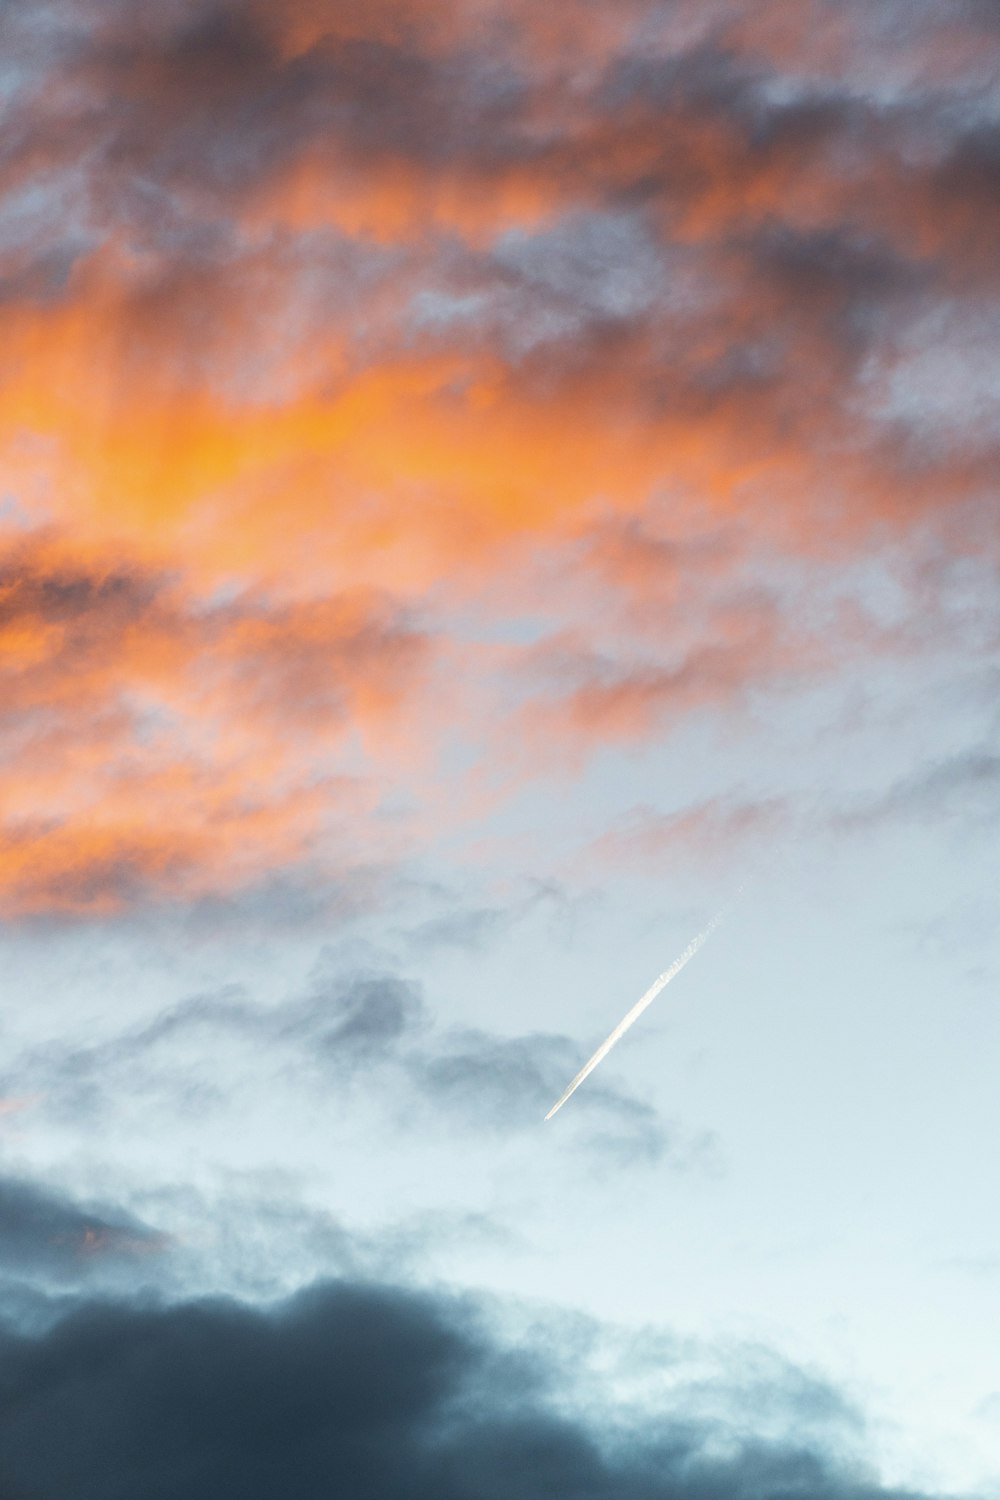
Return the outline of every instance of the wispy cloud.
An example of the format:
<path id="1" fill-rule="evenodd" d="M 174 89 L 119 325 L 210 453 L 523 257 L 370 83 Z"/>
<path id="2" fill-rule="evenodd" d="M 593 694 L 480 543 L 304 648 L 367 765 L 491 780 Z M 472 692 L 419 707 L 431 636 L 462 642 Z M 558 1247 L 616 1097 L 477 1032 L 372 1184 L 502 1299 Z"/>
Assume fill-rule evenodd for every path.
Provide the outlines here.
<path id="1" fill-rule="evenodd" d="M 579 1045 L 567 1036 L 536 1032 L 514 1035 L 435 1024 L 416 986 L 389 973 L 370 972 L 318 980 L 305 994 L 279 1004 L 263 1005 L 239 988 L 196 996 L 161 1011 L 149 1022 L 121 1030 L 96 1043 L 49 1042 L 31 1049 L 16 1061 L 16 1076 L 43 1093 L 46 1116 L 84 1126 L 88 1120 L 109 1118 L 125 1099 L 141 1097 L 145 1109 L 213 1114 L 237 1088 L 312 1090 L 331 1111 L 365 1100 L 394 1128 L 414 1129 L 414 1120 L 430 1139 L 455 1128 L 514 1140 L 537 1130 L 541 1115 L 578 1062 Z M 654 1108 L 605 1081 L 590 1090 L 583 1110 L 581 1143 L 600 1154 L 638 1163 L 662 1160 L 680 1170 L 718 1167 L 718 1145 L 713 1139 L 661 1119 Z"/>

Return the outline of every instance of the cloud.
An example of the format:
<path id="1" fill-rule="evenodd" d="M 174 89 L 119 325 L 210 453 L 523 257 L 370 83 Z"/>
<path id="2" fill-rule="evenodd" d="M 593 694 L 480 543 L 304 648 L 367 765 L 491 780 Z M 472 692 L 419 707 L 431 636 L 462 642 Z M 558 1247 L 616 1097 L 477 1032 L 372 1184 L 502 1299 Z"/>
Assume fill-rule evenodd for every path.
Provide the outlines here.
<path id="1" fill-rule="evenodd" d="M 5 1273 L 49 1280 L 57 1284 L 82 1282 L 92 1275 L 162 1251 L 168 1242 L 166 1237 L 122 1211 L 104 1207 L 86 1208 L 31 1181 L 5 1177 L 0 1179 L 0 1267 Z"/>
<path id="2" fill-rule="evenodd" d="M 414 949 L 431 949 L 441 946 L 472 950 L 483 949 L 495 935 L 516 920 L 518 915 L 502 907 L 459 908 L 444 915 L 430 918 L 418 924 L 406 933 L 407 940 Z"/>
<path id="3" fill-rule="evenodd" d="M 0 798 L 6 852 L 0 863 L 0 903 L 8 917 L 50 911 L 95 916 L 155 901 L 182 902 L 252 888 L 277 865 L 316 864 L 317 835 L 333 819 L 378 797 L 357 778 L 323 771 L 320 763 L 363 729 L 390 740 L 392 720 L 425 672 L 429 643 L 384 597 L 357 591 L 289 604 L 244 594 L 221 604 L 193 597 L 169 577 L 135 564 L 110 567 L 97 558 L 77 555 L 64 538 L 31 532 L 16 536 L 0 557 L 0 670 L 4 694 L 0 732 L 6 763 Z"/>
<path id="4" fill-rule="evenodd" d="M 649 738 L 698 711 L 743 708 L 754 687 L 808 681 L 847 653 L 839 641 L 825 645 L 802 624 L 796 631 L 773 599 L 748 592 L 707 607 L 707 629 L 693 641 L 685 641 L 683 628 L 677 631 L 673 652 L 662 646 L 656 655 L 642 642 L 620 652 L 601 649 L 581 634 L 550 637 L 523 651 L 518 669 L 530 692 L 521 711 L 520 728 L 532 753 L 543 755 L 601 744 L 625 743 Z M 674 620 L 682 613 L 668 605 L 661 607 L 661 622 Z"/>
<path id="5" fill-rule="evenodd" d="M 289 1086 L 317 1091 L 332 1109 L 337 1101 L 356 1110 L 361 1089 L 368 1104 L 397 1128 L 452 1132 L 456 1124 L 477 1134 L 517 1137 L 538 1130 L 544 1114 L 580 1064 L 580 1044 L 565 1035 L 534 1033 L 506 1036 L 474 1028 L 457 1029 L 435 1024 L 416 985 L 385 971 L 327 975 L 321 965 L 307 993 L 277 1004 L 262 1005 L 238 987 L 192 997 L 160 1012 L 152 1019 L 83 1045 L 62 1039 L 35 1046 L 20 1056 L 11 1075 L 39 1090 L 48 1119 L 69 1121 L 77 1128 L 106 1117 L 129 1099 L 141 1099 L 145 1115 L 158 1107 L 191 1115 L 212 1114 L 237 1086 L 275 1093 Z M 576 1144 L 622 1162 L 666 1161 L 679 1170 L 717 1169 L 718 1148 L 714 1139 L 661 1120 L 654 1108 L 602 1079 L 588 1089 L 577 1110 Z"/>
<path id="6" fill-rule="evenodd" d="M 336 456 L 323 441 L 319 387 L 334 385 L 351 410 L 391 428 L 406 479 L 450 490 L 448 456 L 435 432 L 436 386 L 464 380 L 479 399 L 451 406 L 451 427 L 477 422 L 452 500 L 471 527 L 475 488 L 517 485 L 516 458 L 504 465 L 496 448 L 511 423 L 537 469 L 555 435 L 533 423 L 518 397 L 526 384 L 567 418 L 585 397 L 604 416 L 585 437 L 597 486 L 624 459 L 613 432 L 626 411 L 638 412 L 644 490 L 696 457 L 691 480 L 713 497 L 728 492 L 763 440 L 771 446 L 764 469 L 776 479 L 813 479 L 832 450 L 878 505 L 884 459 L 852 396 L 861 364 L 918 310 L 942 263 L 955 275 L 971 241 L 964 221 L 951 227 L 949 204 L 968 215 L 992 202 L 985 135 L 965 138 L 943 96 L 928 88 L 892 108 L 843 80 L 796 77 L 815 53 L 780 56 L 777 6 L 764 6 L 756 29 L 723 6 L 715 39 L 639 48 L 628 25 L 603 37 L 604 53 L 586 56 L 594 35 L 581 4 L 565 4 L 588 68 L 570 95 L 573 51 L 554 69 L 530 54 L 531 23 L 522 9 L 505 33 L 479 34 L 461 5 L 446 6 L 434 22 L 408 7 L 386 6 L 360 26 L 343 5 L 284 8 L 280 17 L 256 4 L 165 7 L 152 19 L 120 6 L 52 61 L 77 87 L 37 104 L 55 148 L 72 158 L 79 139 L 99 141 L 87 164 L 96 213 L 144 245 L 138 268 L 115 264 L 81 277 L 73 296 L 94 335 L 121 321 L 112 363 L 126 359 L 136 324 L 145 329 L 144 356 L 170 347 L 180 378 L 207 398 L 160 414 L 148 372 L 134 392 L 115 385 L 111 422 L 139 424 L 145 441 L 168 420 L 192 458 L 199 440 L 211 489 L 263 466 L 305 506 L 286 465 L 307 431 L 322 474 L 332 459 L 344 492 L 366 482 L 354 444 L 334 421 Z M 192 344 L 254 350 L 290 328 L 272 298 L 290 283 L 283 242 L 236 228 L 254 195 L 257 226 L 289 228 L 289 195 L 313 204 L 313 218 L 292 228 L 327 227 L 359 191 L 372 208 L 340 233 L 364 242 L 378 226 L 408 246 L 407 290 L 425 309 L 486 309 L 486 317 L 445 318 L 452 337 L 413 348 L 413 324 L 392 328 L 381 315 L 345 327 L 346 313 L 298 321 L 298 357 L 313 374 L 299 418 L 269 412 L 269 439 L 213 397 L 211 363 L 184 377 Z M 191 468 L 177 451 L 160 495 L 168 510 L 189 505 Z M 495 521 L 547 523 L 556 496 L 538 489 Z M 569 509 L 581 502 L 566 465 L 552 476 Z M 327 279 L 300 284 L 317 313 L 330 301 Z M 853 62 L 860 65 L 872 40 L 855 9 Z M 321 274 L 329 244 L 302 242 L 301 252 Z M 198 231 L 228 237 L 226 254 L 213 262 Z M 200 288 L 196 323 L 183 316 L 186 284 Z M 484 214 L 500 233 L 484 245 L 470 227 Z M 141 185 L 157 208 L 137 217 L 131 208 Z M 359 294 L 381 309 L 385 294 L 361 280 Z M 481 339 L 499 308 L 505 334 Z M 61 358 L 74 364 L 66 328 Z M 277 257 L 265 286 L 258 270 Z M 152 305 L 171 315 L 149 324 Z M 552 349 L 532 364 L 538 342 Z"/>
<path id="7" fill-rule="evenodd" d="M 260 1308 L 228 1299 L 155 1306 L 94 1302 L 81 1304 L 39 1338 L 3 1331 L 4 1378 L 0 1392 L 0 1462 L 6 1485 L 44 1499 L 70 1491 L 85 1500 L 141 1493 L 160 1500 L 238 1494 L 245 1500 L 281 1493 L 302 1500 L 339 1491 L 383 1497 L 535 1497 L 580 1494 L 635 1500 L 679 1500 L 706 1493 L 723 1500 L 787 1493 L 809 1500 L 905 1500 L 842 1456 L 835 1426 L 810 1443 L 793 1428 L 778 1439 L 744 1435 L 721 1417 L 694 1419 L 676 1397 L 657 1411 L 619 1412 L 606 1394 L 598 1407 L 581 1401 L 568 1351 L 552 1336 L 511 1347 L 470 1300 L 413 1293 L 386 1284 L 322 1282 L 279 1304 Z M 793 1378 L 790 1406 L 824 1397 Z M 827 1395 L 824 1407 L 836 1418 L 840 1406 Z"/>
<path id="8" fill-rule="evenodd" d="M 398 935 L 407 948 L 417 955 L 441 948 L 481 951 L 509 930 L 542 913 L 555 923 L 566 917 L 572 906 L 572 899 L 567 888 L 552 879 L 542 880 L 536 878 L 502 887 L 503 900 L 487 905 L 469 905 L 459 888 L 451 889 L 446 885 L 427 884 L 424 892 L 429 899 L 429 914 L 399 930 Z"/>
<path id="9" fill-rule="evenodd" d="M 45 1082 L 47 1109 L 78 1120 L 104 1111 L 112 1100 L 140 1093 L 150 1105 L 159 1095 L 175 1106 L 180 1095 L 192 1106 L 209 1109 L 222 1097 L 215 1085 L 223 1055 L 250 1073 L 266 1071 L 275 1058 L 296 1059 L 298 1076 L 321 1086 L 368 1073 L 397 1058 L 401 1045 L 420 1034 L 423 1007 L 415 987 L 388 975 L 355 974 L 344 980 L 318 981 L 306 995 L 272 1007 L 258 1004 L 239 987 L 189 998 L 100 1042 L 77 1045 L 64 1040 L 37 1045 L 22 1058 L 17 1073 Z"/>
<path id="10" fill-rule="evenodd" d="M 730 865 L 735 851 L 772 841 L 777 833 L 787 831 L 794 813 L 788 797 L 757 798 L 711 798 L 667 813 L 648 806 L 633 807 L 615 825 L 591 843 L 584 856 L 598 865 L 631 871 L 662 867 L 664 859 L 672 855 L 687 861 L 693 859 L 717 866 Z"/>
<path id="11" fill-rule="evenodd" d="M 30 1108 L 37 1100 L 37 1096 L 30 1096 L 7 1095 L 0 1098 L 0 1116 L 6 1116 L 18 1114 L 23 1110 Z"/>
<path id="12" fill-rule="evenodd" d="M 750 797 L 735 794 L 707 798 L 666 812 L 652 806 L 634 806 L 584 848 L 583 857 L 599 868 L 633 871 L 660 867 L 670 854 L 731 870 L 734 853 L 744 861 L 747 853 L 782 836 L 786 838 L 805 830 L 849 836 L 886 826 L 956 820 L 970 827 L 988 827 L 1000 813 L 1000 760 L 987 745 L 936 761 L 878 791 L 870 794 L 828 793 L 820 800 L 804 794 Z M 934 935 L 925 923 L 921 930 L 926 938 Z"/>
<path id="13" fill-rule="evenodd" d="M 847 807 L 832 818 L 834 826 L 847 831 L 861 830 L 895 822 L 925 822 L 958 817 L 981 826 L 985 820 L 988 825 L 1000 815 L 1000 758 L 988 748 L 980 748 L 944 759 L 900 780 L 885 792 Z"/>
<path id="14" fill-rule="evenodd" d="M 410 1057 L 409 1070 L 418 1088 L 434 1109 L 459 1117 L 465 1125 L 508 1136 L 513 1131 L 535 1128 L 579 1065 L 579 1047 L 566 1036 L 538 1034 L 503 1038 L 478 1030 L 464 1030 L 445 1037 L 435 1050 Z M 666 1157 L 676 1166 L 687 1166 L 702 1153 L 702 1165 L 709 1165 L 712 1141 L 695 1142 L 694 1151 L 679 1131 L 668 1131 L 653 1108 L 600 1081 L 590 1089 L 584 1108 L 589 1131 L 584 1134 L 588 1144 L 629 1161 L 654 1161 Z"/>
<path id="15" fill-rule="evenodd" d="M 999 40 L 983 6 L 847 6 L 623 3 L 603 17 L 589 3 L 421 6 L 397 0 L 357 8 L 341 0 L 199 0 L 155 6 L 41 6 L 37 25 L 15 24 L 0 166 L 0 459 L 19 514 L 52 524 L 47 540 L 6 540 L 5 743 L 16 751 L 0 791 L 8 808 L 0 900 L 7 913 L 105 917 L 147 905 L 252 898 L 267 881 L 312 887 L 397 861 L 407 836 L 431 843 L 446 817 L 434 776 L 469 723 L 500 723 L 481 751 L 487 780 L 512 743 L 527 746 L 513 782 L 768 692 L 807 687 L 854 656 L 900 647 L 845 590 L 833 629 L 806 606 L 830 595 L 830 566 L 904 552 L 928 525 L 948 556 L 997 558 L 987 515 L 996 457 L 996 155 L 981 80 Z M 459 615 L 488 630 L 516 615 L 541 616 L 534 650 L 506 655 L 454 631 Z M 415 805 L 408 829 L 381 812 Z"/>

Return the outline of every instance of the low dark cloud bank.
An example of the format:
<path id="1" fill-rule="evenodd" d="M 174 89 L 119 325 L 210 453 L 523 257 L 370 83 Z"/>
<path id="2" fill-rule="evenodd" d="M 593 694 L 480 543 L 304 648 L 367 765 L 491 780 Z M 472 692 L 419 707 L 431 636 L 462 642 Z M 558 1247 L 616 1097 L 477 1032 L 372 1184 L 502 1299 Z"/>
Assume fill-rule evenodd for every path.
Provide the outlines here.
<path id="1" fill-rule="evenodd" d="M 513 1350 L 496 1337 L 472 1303 L 371 1284 L 325 1283 L 265 1310 L 225 1299 L 159 1307 L 93 1302 L 81 1305 L 40 1338 L 27 1338 L 8 1328 L 0 1336 L 0 1486 L 10 1500 L 250 1500 L 347 1500 L 728 1500 L 919 1500 L 913 1493 L 886 1489 L 834 1453 L 802 1444 L 737 1438 L 720 1422 L 702 1422 L 670 1409 L 628 1420 L 615 1410 L 565 1402 L 571 1376 L 566 1356 L 555 1344 Z"/>

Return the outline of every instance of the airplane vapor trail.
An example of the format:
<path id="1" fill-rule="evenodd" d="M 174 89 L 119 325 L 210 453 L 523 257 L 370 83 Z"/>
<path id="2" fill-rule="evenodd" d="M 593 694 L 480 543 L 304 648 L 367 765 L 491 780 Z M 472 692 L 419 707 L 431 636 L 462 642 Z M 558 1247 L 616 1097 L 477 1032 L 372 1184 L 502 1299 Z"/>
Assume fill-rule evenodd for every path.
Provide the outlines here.
<path id="1" fill-rule="evenodd" d="M 724 912 L 720 911 L 690 943 L 680 956 L 655 981 L 618 1024 L 574 1078 L 545 1117 L 546 1121 L 552 1118 L 585 1079 L 597 1066 L 657 996 L 698 952 L 722 920 Z"/>

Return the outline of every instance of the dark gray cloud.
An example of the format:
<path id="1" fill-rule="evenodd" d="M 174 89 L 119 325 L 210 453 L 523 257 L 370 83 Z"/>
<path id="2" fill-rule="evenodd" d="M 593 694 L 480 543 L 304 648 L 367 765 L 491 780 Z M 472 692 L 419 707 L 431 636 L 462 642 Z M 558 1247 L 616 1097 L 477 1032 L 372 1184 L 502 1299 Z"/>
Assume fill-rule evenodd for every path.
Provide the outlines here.
<path id="1" fill-rule="evenodd" d="M 770 342 L 812 339 L 826 348 L 830 357 L 837 358 L 844 374 L 850 375 L 856 358 L 868 352 L 882 335 L 890 335 L 900 319 L 923 305 L 920 299 L 931 284 L 930 270 L 882 235 L 842 224 L 826 225 L 819 229 L 771 222 L 763 225 L 740 246 L 748 291 L 758 310 L 760 341 L 768 324 Z M 781 373 L 779 365 L 772 365 L 775 378 Z"/>
<path id="2" fill-rule="evenodd" d="M 84 6 L 71 6 L 79 27 L 59 59 L 78 88 L 71 112 L 37 118 L 35 140 L 11 138 L 6 155 L 13 164 L 26 154 L 58 161 L 72 158 L 71 127 L 83 132 L 96 146 L 96 176 L 105 207 L 117 212 L 133 178 L 144 178 L 165 186 L 209 194 L 218 207 L 260 187 L 307 149 L 336 147 L 356 160 L 415 159 L 438 166 L 471 156 L 485 163 L 509 153 L 520 126 L 518 74 L 471 50 L 435 57 L 419 20 L 360 33 L 341 3 L 325 6 L 326 26 L 304 50 L 288 48 L 288 26 L 296 26 L 295 6 L 285 16 L 253 0 L 204 0 L 195 6 L 163 6 L 154 13 L 127 4 L 107 7 L 95 27 Z M 203 197 L 202 211 L 211 213 L 212 203 Z"/>
<path id="3" fill-rule="evenodd" d="M 0 1178 L 0 1272 L 60 1283 L 76 1283 L 96 1274 L 157 1253 L 166 1247 L 166 1237 L 125 1212 L 103 1206 L 87 1207 L 31 1181 L 4 1177 Z"/>
<path id="4" fill-rule="evenodd" d="M 636 43 L 643 29 L 623 27 L 616 50 L 573 75 L 574 55 L 533 70 L 530 45 L 516 14 L 506 26 L 484 23 L 458 0 L 433 15 L 409 4 L 381 4 L 363 27 L 345 3 L 284 7 L 281 13 L 255 0 L 203 0 L 197 5 L 108 5 L 96 27 L 85 6 L 67 5 L 62 47 L 52 46 L 48 61 L 75 85 L 54 99 L 43 90 L 18 102 L 6 136 L 6 171 L 17 184 L 30 164 L 75 163 L 86 140 L 94 216 L 109 224 L 131 217 L 138 187 L 167 190 L 158 215 L 161 229 L 175 221 L 181 197 L 200 219 L 221 221 L 232 205 L 276 180 L 302 157 L 322 160 L 329 171 L 406 163 L 430 177 L 456 173 L 472 191 L 489 192 L 514 171 L 556 200 L 616 208 L 652 205 L 674 216 L 708 202 L 722 188 L 787 181 L 789 201 L 770 214 L 751 207 L 749 194 L 733 193 L 738 218 L 796 218 L 809 191 L 830 197 L 828 220 L 891 227 L 904 243 L 930 206 L 938 206 L 953 255 L 977 263 L 976 235 L 964 250 L 960 234 L 974 204 L 993 222 L 996 172 L 995 131 L 962 108 L 962 77 L 910 87 L 900 102 L 879 101 L 850 77 L 850 63 L 920 38 L 924 20 L 913 7 L 885 7 L 874 29 L 864 7 L 848 8 L 846 32 L 857 56 L 844 58 L 847 76 L 795 77 L 796 57 L 770 57 L 769 5 L 763 6 L 759 41 L 741 6 L 719 7 L 713 34 L 669 55 Z M 559 8 L 568 30 L 577 14 L 585 35 L 588 7 L 583 0 L 564 0 Z M 950 19 L 961 30 L 980 24 L 968 8 Z M 637 22 L 658 10 L 651 1 L 633 8 Z M 291 44 L 297 31 L 311 36 L 308 46 Z M 879 192 L 884 169 L 891 174 L 890 191 Z M 796 86 L 782 88 L 783 64 Z M 577 274 L 563 255 L 559 271 Z M 996 46 L 988 29 L 981 44 Z"/>
<path id="5" fill-rule="evenodd" d="M 576 1399 L 570 1354 L 551 1334 L 514 1349 L 496 1334 L 471 1301 L 418 1295 L 382 1284 L 323 1283 L 267 1309 L 224 1299 L 155 1307 L 93 1302 L 81 1305 L 39 1338 L 6 1329 L 0 1337 L 0 1470 L 6 1494 L 77 1500 L 258 1500 L 325 1500 L 335 1494 L 375 1500 L 524 1500 L 576 1496 L 609 1500 L 920 1500 L 916 1493 L 887 1489 L 837 1455 L 836 1445 L 750 1437 L 720 1419 L 693 1419 L 677 1397 L 653 1414 L 625 1416 L 607 1397 L 595 1408 Z M 813 1412 L 818 1387 L 805 1392 Z"/>

